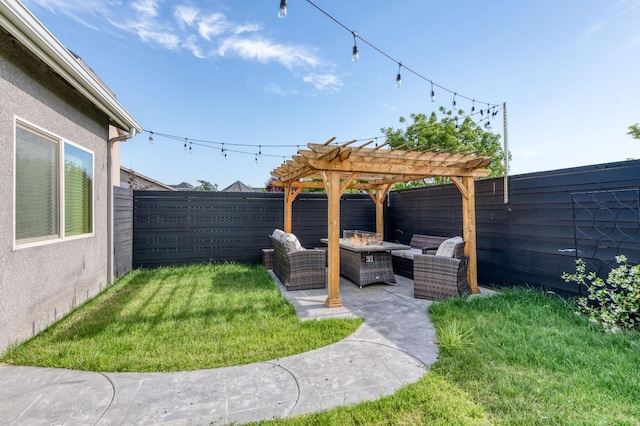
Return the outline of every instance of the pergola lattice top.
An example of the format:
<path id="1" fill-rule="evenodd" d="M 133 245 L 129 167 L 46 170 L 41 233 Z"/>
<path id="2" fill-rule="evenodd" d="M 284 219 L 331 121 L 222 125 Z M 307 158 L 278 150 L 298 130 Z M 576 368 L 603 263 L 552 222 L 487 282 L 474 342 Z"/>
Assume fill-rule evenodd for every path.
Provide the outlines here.
<path id="1" fill-rule="evenodd" d="M 323 144 L 308 143 L 308 149 L 300 149 L 298 153 L 270 173 L 280 182 L 298 181 L 303 186 L 316 186 L 304 184 L 307 180 L 323 179 L 322 172 L 330 170 L 341 174 L 342 179 L 348 179 L 348 188 L 366 189 L 401 182 L 423 179 L 437 176 L 456 177 L 466 176 L 475 178 L 487 176 L 491 171 L 484 169 L 491 161 L 491 157 L 466 154 L 426 151 L 420 151 L 386 148 L 388 143 L 372 148 L 367 147 L 372 141 L 358 147 L 351 146 L 355 141 L 344 143 L 340 145 L 331 145 L 333 138 Z"/>

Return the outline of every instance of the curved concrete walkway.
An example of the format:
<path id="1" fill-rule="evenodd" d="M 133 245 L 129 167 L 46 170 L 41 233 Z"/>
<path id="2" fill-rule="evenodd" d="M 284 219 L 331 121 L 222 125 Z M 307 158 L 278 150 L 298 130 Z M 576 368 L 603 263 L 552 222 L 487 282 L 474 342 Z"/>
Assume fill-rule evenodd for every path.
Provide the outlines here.
<path id="1" fill-rule="evenodd" d="M 421 378 L 438 356 L 434 328 L 425 311 L 430 301 L 413 298 L 413 282 L 397 275 L 398 286 L 372 284 L 362 289 L 343 278 L 339 287 L 344 308 L 325 308 L 326 290 L 286 291 L 280 286 L 283 293 L 294 305 L 300 317 L 304 319 L 353 316 L 365 318 L 365 322 L 354 334 L 335 344 L 309 352 L 271 361 L 226 368 L 170 373 L 105 373 L 46 368 L 0 365 L 0 424 L 62 424 L 77 425 L 144 424 L 215 424 L 242 423 L 280 417 L 288 417 L 379 398 Z"/>

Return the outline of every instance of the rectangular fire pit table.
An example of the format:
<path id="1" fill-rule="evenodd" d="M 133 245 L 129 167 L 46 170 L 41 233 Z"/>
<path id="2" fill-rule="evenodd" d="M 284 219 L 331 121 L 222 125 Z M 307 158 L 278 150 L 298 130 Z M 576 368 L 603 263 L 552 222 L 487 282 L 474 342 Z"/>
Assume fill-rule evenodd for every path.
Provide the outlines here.
<path id="1" fill-rule="evenodd" d="M 396 285 L 396 281 L 394 276 L 392 263 L 391 250 L 409 250 L 411 246 L 384 241 L 375 243 L 363 244 L 357 243 L 350 239 L 340 238 L 339 242 L 340 248 L 340 274 L 361 287 L 374 283 L 384 283 L 392 285 Z M 325 238 L 320 240 L 327 245 L 328 239 Z"/>

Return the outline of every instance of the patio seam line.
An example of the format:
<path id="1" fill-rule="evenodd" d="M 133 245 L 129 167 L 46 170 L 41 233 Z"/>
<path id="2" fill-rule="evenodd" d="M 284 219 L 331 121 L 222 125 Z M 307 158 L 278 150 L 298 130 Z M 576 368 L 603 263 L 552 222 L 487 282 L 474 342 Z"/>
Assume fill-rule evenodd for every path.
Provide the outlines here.
<path id="1" fill-rule="evenodd" d="M 98 372 L 98 374 L 102 376 L 108 381 L 111 386 L 112 392 L 111 400 L 109 402 L 106 406 L 104 410 L 96 420 L 93 424 L 95 425 L 99 423 L 100 421 L 105 415 L 111 407 L 115 399 L 116 395 L 116 389 L 115 385 L 111 379 L 106 373 L 102 372 Z"/>
<path id="2" fill-rule="evenodd" d="M 296 385 L 297 393 L 296 397 L 295 402 L 291 408 L 288 412 L 285 417 L 289 417 L 294 410 L 297 406 L 300 399 L 301 392 L 300 385 L 298 381 L 296 376 L 287 368 L 279 364 L 276 364 L 275 361 L 280 361 L 280 359 L 275 360 L 267 361 L 263 363 L 275 366 L 287 372 L 293 379 Z"/>

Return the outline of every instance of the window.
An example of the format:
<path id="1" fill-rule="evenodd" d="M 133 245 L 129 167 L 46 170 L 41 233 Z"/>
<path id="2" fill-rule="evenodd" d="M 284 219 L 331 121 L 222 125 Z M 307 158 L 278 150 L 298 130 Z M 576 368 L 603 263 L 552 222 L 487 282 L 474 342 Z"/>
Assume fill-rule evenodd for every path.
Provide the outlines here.
<path id="1" fill-rule="evenodd" d="M 92 232 L 93 222 L 93 198 L 92 194 L 93 190 L 93 158 L 92 154 L 66 142 L 64 147 L 65 169 L 64 173 L 65 203 L 65 236 L 87 234 Z"/>
<path id="2" fill-rule="evenodd" d="M 15 160 L 15 240 L 19 243 L 28 243 L 88 234 L 93 233 L 93 153 L 29 125 L 17 122 L 16 129 Z"/>

